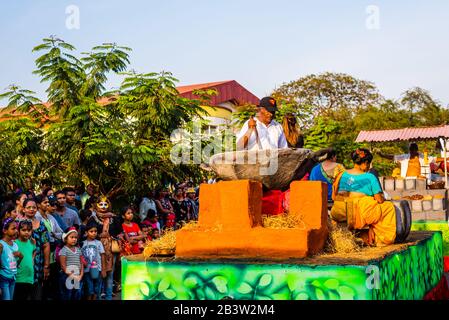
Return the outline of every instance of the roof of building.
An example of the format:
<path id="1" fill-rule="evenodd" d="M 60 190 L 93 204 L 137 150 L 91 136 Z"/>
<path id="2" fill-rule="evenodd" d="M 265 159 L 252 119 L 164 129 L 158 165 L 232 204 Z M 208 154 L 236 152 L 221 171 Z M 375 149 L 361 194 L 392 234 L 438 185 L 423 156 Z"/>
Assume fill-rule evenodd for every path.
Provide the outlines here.
<path id="1" fill-rule="evenodd" d="M 188 92 L 192 92 L 194 90 L 205 89 L 220 85 L 229 82 L 233 81 L 231 80 L 226 80 L 228 81 L 213 82 L 197 84 L 190 85 L 180 86 L 177 87 L 178 92 L 181 94 Z"/>
<path id="2" fill-rule="evenodd" d="M 193 94 L 193 91 L 203 89 L 210 89 L 214 88 L 218 91 L 218 95 L 211 97 L 209 104 L 215 106 L 216 106 L 224 102 L 231 101 L 237 104 L 243 104 L 247 103 L 254 104 L 259 104 L 259 98 L 249 91 L 244 87 L 234 80 L 230 80 L 226 81 L 214 82 L 198 84 L 176 87 L 181 96 L 186 98 L 193 99 L 199 98 Z"/>
<path id="3" fill-rule="evenodd" d="M 182 86 L 177 87 L 180 96 L 191 99 L 198 99 L 198 96 L 194 95 L 192 91 L 203 89 L 210 89 L 214 88 L 218 91 L 218 95 L 212 96 L 209 102 L 210 106 L 217 106 L 222 103 L 230 101 L 237 105 L 248 103 L 253 104 L 258 104 L 260 99 L 234 80 L 226 80 L 228 81 L 213 82 L 198 84 Z M 14 116 L 24 116 L 24 114 L 18 112 L 14 109 L 10 110 L 0 107 L 0 120 L 4 120 L 6 115 L 10 114 Z M 101 97 L 96 101 L 101 105 L 105 105 L 111 103 L 118 98 L 114 96 L 109 97 Z M 52 105 L 47 102 L 43 105 L 48 108 Z"/>
<path id="4" fill-rule="evenodd" d="M 442 137 L 449 138 L 449 125 L 445 125 L 441 126 L 420 128 L 408 128 L 388 130 L 365 131 L 361 131 L 357 137 L 356 142 L 376 142 L 399 141 L 417 140 L 436 139 Z"/>

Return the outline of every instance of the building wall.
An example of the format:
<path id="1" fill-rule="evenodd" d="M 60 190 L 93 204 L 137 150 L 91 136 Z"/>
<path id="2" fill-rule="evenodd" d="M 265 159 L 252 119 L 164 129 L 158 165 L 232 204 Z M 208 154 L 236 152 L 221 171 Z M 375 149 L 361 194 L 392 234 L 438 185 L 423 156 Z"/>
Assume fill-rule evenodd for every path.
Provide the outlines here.
<path id="1" fill-rule="evenodd" d="M 203 106 L 203 110 L 204 108 L 208 113 L 208 118 L 219 118 L 229 120 L 231 120 L 232 116 L 232 112 L 228 107 L 218 106 L 217 107 Z"/>

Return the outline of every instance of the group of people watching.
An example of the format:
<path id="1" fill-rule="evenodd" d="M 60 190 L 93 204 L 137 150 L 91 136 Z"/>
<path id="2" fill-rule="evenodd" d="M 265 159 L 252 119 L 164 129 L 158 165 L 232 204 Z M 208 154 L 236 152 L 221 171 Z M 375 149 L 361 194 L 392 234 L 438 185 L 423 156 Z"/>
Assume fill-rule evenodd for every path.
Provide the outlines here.
<path id="1" fill-rule="evenodd" d="M 119 271 L 120 256 L 126 255 L 139 254 L 143 251 L 146 243 L 158 239 L 166 229 L 176 229 L 189 221 L 198 219 L 198 188 L 194 188 L 192 182 L 185 182 L 177 185 L 173 194 L 166 188 L 153 192 L 149 192 L 139 203 L 127 205 L 118 212 L 112 209 L 112 204 L 108 198 L 97 194 L 94 185 L 88 185 L 85 192 L 79 192 L 78 188 L 68 187 L 55 192 L 48 181 L 44 181 L 42 190 L 37 196 L 33 191 L 17 192 L 12 199 L 7 200 L 3 203 L 0 218 L 1 227 L 0 254 L 0 299 L 5 300 L 89 300 L 102 299 L 111 300 L 114 295 L 114 278 Z M 115 291 L 119 291 L 119 285 L 115 285 Z"/>

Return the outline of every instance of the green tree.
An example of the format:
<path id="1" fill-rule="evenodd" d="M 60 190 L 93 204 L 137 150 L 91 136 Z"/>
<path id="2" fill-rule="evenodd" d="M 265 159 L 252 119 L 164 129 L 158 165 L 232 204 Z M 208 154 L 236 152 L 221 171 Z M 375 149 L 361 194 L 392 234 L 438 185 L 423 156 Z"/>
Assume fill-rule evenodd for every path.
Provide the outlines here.
<path id="1" fill-rule="evenodd" d="M 0 180 L 3 185 L 23 185 L 25 177 L 34 173 L 34 169 L 40 160 L 42 144 L 42 131 L 35 122 L 28 118 L 13 118 L 15 119 L 0 121 Z"/>
<path id="2" fill-rule="evenodd" d="M 43 39 L 43 43 L 34 48 L 32 52 L 41 52 L 43 53 L 36 61 L 37 70 L 33 72 L 41 77 L 41 82 L 50 82 L 46 92 L 48 96 L 48 102 L 52 104 L 52 110 L 61 116 L 65 116 L 69 110 L 70 107 L 79 104 L 81 100 L 81 96 L 80 91 L 82 84 L 87 77 L 83 69 L 81 61 L 70 53 L 76 48 L 53 35 L 48 38 Z"/>
<path id="3" fill-rule="evenodd" d="M 24 177 L 30 174 L 35 178 L 51 178 L 57 185 L 74 184 L 81 180 L 97 184 L 102 192 L 111 196 L 140 193 L 170 180 L 200 175 L 198 166 L 188 165 L 176 165 L 170 161 L 170 152 L 173 144 L 170 140 L 172 131 L 195 119 L 200 119 L 205 112 L 199 103 L 211 92 L 201 93 L 200 100 L 190 100 L 179 96 L 175 85 L 176 79 L 168 72 L 140 74 L 125 72 L 129 61 L 129 49 L 115 44 L 104 44 L 93 48 L 90 53 L 83 53 L 81 60 L 74 55 L 75 47 L 53 36 L 43 40 L 42 44 L 32 50 L 41 54 L 36 61 L 37 70 L 33 72 L 41 77 L 41 81 L 48 83 L 47 91 L 49 104 L 45 104 L 34 97 L 34 93 L 12 85 L 0 98 L 9 100 L 6 111 L 12 114 L 0 123 L 0 144 L 1 175 L 8 178 L 8 183 L 13 183 L 14 177 Z M 121 73 L 125 77 L 118 92 L 107 92 L 105 87 L 109 73 Z"/>
<path id="4" fill-rule="evenodd" d="M 400 108 L 399 104 L 391 100 L 387 100 L 378 106 L 370 105 L 358 111 L 354 116 L 353 120 L 356 131 L 367 130 L 374 130 L 397 129 L 406 127 L 408 123 L 407 118 L 407 112 Z"/>
<path id="5" fill-rule="evenodd" d="M 404 92 L 400 100 L 400 103 L 407 113 L 408 119 L 408 126 L 414 127 L 415 126 L 431 126 L 447 124 L 449 120 L 449 111 L 441 106 L 439 102 L 434 99 L 428 91 L 418 87 L 415 87 Z"/>
<path id="6" fill-rule="evenodd" d="M 357 79 L 347 74 L 326 72 L 318 75 L 312 74 L 282 85 L 273 92 L 273 96 L 280 101 L 289 104 L 295 105 L 299 114 L 303 115 L 304 118 L 310 120 L 318 116 L 330 117 L 336 120 L 344 120 L 350 118 L 357 111 L 369 105 L 377 105 L 382 99 L 377 89 L 373 83 L 363 80 Z"/>
<path id="7" fill-rule="evenodd" d="M 110 72 L 118 73 L 126 70 L 127 66 L 130 62 L 128 53 L 132 50 L 127 47 L 119 46 L 114 43 L 106 43 L 102 45 L 94 47 L 90 53 L 83 53 L 84 57 L 80 59 L 84 63 L 83 68 L 86 74 L 86 78 L 81 89 L 81 95 L 98 99 L 103 95 L 106 89 L 104 86 L 107 80 L 107 74 Z"/>
<path id="8" fill-rule="evenodd" d="M 242 127 L 244 123 L 252 117 L 256 117 L 257 109 L 256 105 L 250 104 L 243 104 L 245 105 L 238 106 L 232 116 L 234 123 L 235 127 L 239 129 L 240 128 Z"/>

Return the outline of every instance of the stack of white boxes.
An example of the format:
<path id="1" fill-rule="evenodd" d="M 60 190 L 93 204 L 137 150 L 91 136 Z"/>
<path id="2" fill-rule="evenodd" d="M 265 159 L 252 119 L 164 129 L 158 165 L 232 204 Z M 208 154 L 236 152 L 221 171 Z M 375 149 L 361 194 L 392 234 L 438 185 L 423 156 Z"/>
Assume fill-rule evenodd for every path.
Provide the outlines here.
<path id="1" fill-rule="evenodd" d="M 426 179 L 421 179 L 411 178 L 401 179 L 385 178 L 381 177 L 380 181 L 388 200 L 408 200 L 412 211 L 412 217 L 413 221 L 422 220 L 447 220 L 448 214 L 448 193 L 446 189 L 426 189 Z M 410 197 L 415 195 L 422 195 L 425 199 L 415 200 L 404 199 L 404 197 Z"/>

